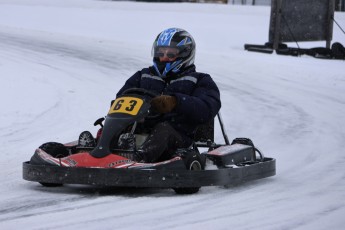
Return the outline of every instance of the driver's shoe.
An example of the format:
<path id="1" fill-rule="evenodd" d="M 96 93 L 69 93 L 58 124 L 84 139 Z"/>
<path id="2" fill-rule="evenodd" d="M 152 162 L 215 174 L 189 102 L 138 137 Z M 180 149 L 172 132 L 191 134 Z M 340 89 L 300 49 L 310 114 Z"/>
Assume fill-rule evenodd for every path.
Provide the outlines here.
<path id="1" fill-rule="evenodd" d="M 95 139 L 89 131 L 83 131 L 79 136 L 78 143 L 78 147 L 86 147 L 91 148 L 96 146 L 96 142 Z"/>

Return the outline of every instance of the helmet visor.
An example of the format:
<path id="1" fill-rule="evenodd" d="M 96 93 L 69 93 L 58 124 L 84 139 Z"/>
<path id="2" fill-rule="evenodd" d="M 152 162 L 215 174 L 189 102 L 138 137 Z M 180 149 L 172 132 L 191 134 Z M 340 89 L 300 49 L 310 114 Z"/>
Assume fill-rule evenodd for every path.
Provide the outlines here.
<path id="1" fill-rule="evenodd" d="M 153 56 L 156 58 L 166 58 L 166 57 L 170 59 L 175 59 L 179 57 L 179 49 L 170 47 L 157 47 L 154 50 Z"/>
<path id="2" fill-rule="evenodd" d="M 172 46 L 174 45 L 166 46 L 159 46 L 155 44 L 154 44 L 152 48 L 152 56 L 155 58 L 163 57 L 164 56 L 164 52 L 169 58 L 176 58 L 180 57 L 182 58 L 187 57 L 189 56 L 191 52 L 191 48 L 188 44 L 188 46 Z"/>

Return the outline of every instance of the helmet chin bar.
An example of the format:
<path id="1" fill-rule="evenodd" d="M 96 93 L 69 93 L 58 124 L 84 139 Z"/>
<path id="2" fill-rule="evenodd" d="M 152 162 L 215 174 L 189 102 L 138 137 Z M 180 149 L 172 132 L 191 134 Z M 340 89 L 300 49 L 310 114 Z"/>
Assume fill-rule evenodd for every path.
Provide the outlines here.
<path id="1" fill-rule="evenodd" d="M 180 68 L 182 67 L 182 59 L 178 59 L 173 62 L 162 62 L 155 60 L 154 61 L 154 67 L 159 76 L 163 78 L 167 77 L 169 73 L 176 73 L 180 72 Z"/>
<path id="2" fill-rule="evenodd" d="M 163 64 L 158 61 L 154 60 L 153 62 L 154 66 L 153 64 L 155 71 L 156 69 L 156 74 L 157 72 L 158 76 L 162 77 L 161 70 L 159 70 L 165 68 L 161 65 Z M 163 70 L 162 71 L 163 73 Z"/>

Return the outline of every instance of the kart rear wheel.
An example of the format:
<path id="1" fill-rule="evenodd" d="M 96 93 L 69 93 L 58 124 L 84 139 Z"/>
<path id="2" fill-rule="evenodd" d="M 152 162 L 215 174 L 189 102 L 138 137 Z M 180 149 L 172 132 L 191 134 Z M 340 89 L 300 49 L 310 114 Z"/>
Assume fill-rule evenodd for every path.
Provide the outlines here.
<path id="1" fill-rule="evenodd" d="M 189 152 L 185 157 L 185 163 L 188 170 L 202 170 L 204 169 L 204 165 L 199 153 L 195 152 Z M 200 188 L 201 187 L 192 187 L 190 188 L 173 188 L 176 194 L 193 194 L 198 192 Z"/>

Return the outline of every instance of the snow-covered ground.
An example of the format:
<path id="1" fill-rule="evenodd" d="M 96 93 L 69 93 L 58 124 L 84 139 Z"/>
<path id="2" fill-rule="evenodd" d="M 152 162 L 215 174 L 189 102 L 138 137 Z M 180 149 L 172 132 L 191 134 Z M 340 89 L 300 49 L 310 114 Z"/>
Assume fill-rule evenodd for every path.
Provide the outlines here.
<path id="1" fill-rule="evenodd" d="M 244 43 L 264 44 L 267 40 L 270 8 L 213 4 L 158 4 L 85 0 L 0 0 L 0 129 L 1 151 L 0 166 L 1 171 L 0 188 L 0 229 L 223 229 L 344 229 L 345 221 L 345 62 L 337 60 L 322 60 L 309 57 L 293 57 L 246 52 L 243 48 Z M 250 137 L 266 155 L 277 159 L 277 175 L 272 177 L 229 188 L 219 187 L 204 187 L 197 194 L 182 196 L 177 195 L 171 190 L 149 189 L 102 189 L 83 186 L 68 186 L 56 188 L 47 188 L 22 179 L 22 162 L 29 160 L 36 147 L 47 141 L 67 142 L 76 139 L 82 130 L 97 131 L 92 122 L 106 114 L 109 104 L 126 79 L 136 71 L 151 64 L 151 45 L 157 34 L 167 27 L 179 27 L 188 30 L 194 37 L 197 43 L 197 54 L 196 63 L 198 71 L 210 73 L 219 86 L 223 104 L 221 112 L 230 139 L 237 137 Z M 345 35 L 335 26 L 333 40 L 345 43 Z M 345 27 L 345 13 L 336 13 L 335 19 Z M 217 140 L 221 141 L 221 135 L 217 134 Z"/>

